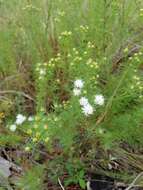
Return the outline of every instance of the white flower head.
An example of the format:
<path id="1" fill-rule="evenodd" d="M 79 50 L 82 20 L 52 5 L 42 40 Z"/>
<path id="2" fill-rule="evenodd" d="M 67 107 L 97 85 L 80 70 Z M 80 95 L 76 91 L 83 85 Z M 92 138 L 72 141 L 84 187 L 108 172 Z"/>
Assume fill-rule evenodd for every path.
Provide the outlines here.
<path id="1" fill-rule="evenodd" d="M 40 69 L 40 75 L 45 75 L 46 73 L 47 72 L 43 69 Z"/>
<path id="2" fill-rule="evenodd" d="M 81 97 L 79 101 L 79 102 L 81 106 L 87 106 L 85 105 L 89 104 L 88 99 L 84 97 Z"/>
<path id="3" fill-rule="evenodd" d="M 14 122 L 18 125 L 21 125 L 26 119 L 26 117 L 21 114 L 18 114 L 16 118 L 16 122 Z"/>
<path id="4" fill-rule="evenodd" d="M 104 105 L 104 100 L 105 102 L 104 97 L 104 96 L 100 94 L 101 95 L 96 95 L 95 97 L 95 101 L 94 99 L 95 104 L 100 105 L 100 106 Z"/>
<path id="5" fill-rule="evenodd" d="M 28 121 L 33 121 L 34 119 L 34 117 L 33 116 L 29 116 L 28 119 Z"/>
<path id="6" fill-rule="evenodd" d="M 98 130 L 99 134 L 104 134 L 104 129 L 100 128 Z"/>
<path id="7" fill-rule="evenodd" d="M 89 104 L 88 104 L 82 107 L 82 109 L 83 113 L 87 116 L 92 115 L 94 110 L 93 111 L 93 107 Z"/>
<path id="8" fill-rule="evenodd" d="M 74 96 L 79 96 L 81 94 L 81 90 L 77 88 L 74 88 L 73 91 Z"/>
<path id="9" fill-rule="evenodd" d="M 13 132 L 15 132 L 15 131 L 17 127 L 15 124 L 11 124 L 13 125 L 10 125 L 9 129 Z"/>
<path id="10" fill-rule="evenodd" d="M 75 79 L 74 86 L 76 88 L 82 89 L 84 84 L 84 83 L 81 79 L 77 79 L 76 81 Z"/>

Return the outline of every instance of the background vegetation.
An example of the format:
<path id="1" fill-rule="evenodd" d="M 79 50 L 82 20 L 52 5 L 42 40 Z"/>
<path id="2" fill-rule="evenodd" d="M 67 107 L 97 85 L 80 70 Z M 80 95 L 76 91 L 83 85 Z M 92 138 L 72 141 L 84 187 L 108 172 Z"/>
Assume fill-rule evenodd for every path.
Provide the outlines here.
<path id="1" fill-rule="evenodd" d="M 21 167 L 23 172 L 16 180 L 11 180 L 17 190 L 19 188 L 27 190 L 36 189 L 48 189 L 47 183 L 54 184 L 58 183 L 58 179 L 62 179 L 63 185 L 79 184 L 81 188 L 85 189 L 85 183 L 90 173 L 94 174 L 99 173 L 113 177 L 128 183 L 139 173 L 143 170 L 143 159 L 142 155 L 143 137 L 143 82 L 142 67 L 143 55 L 142 46 L 143 30 L 142 26 L 143 22 L 143 2 L 139 0 L 40 0 L 0 0 L 0 117 L 1 125 L 0 129 L 1 133 L 0 139 L 1 149 L 1 155 L 6 154 L 13 162 Z M 79 101 L 81 97 L 86 97 L 94 108 L 94 113 L 87 115 L 81 107 Z M 82 81 L 83 86 L 79 96 L 74 92 L 77 79 Z M 94 96 L 101 95 L 104 100 L 104 105 L 100 105 L 94 104 Z"/>

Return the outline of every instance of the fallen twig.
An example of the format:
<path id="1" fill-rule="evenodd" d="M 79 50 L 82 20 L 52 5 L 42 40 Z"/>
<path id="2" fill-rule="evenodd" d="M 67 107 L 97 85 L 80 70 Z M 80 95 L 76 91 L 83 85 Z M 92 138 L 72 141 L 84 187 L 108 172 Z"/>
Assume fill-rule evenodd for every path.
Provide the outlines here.
<path id="1" fill-rule="evenodd" d="M 60 186 L 62 190 L 66 190 L 65 189 L 62 184 L 59 178 L 58 177 L 58 181 Z"/>
<path id="2" fill-rule="evenodd" d="M 10 90 L 6 90 L 4 91 L 0 91 L 0 94 L 16 94 L 24 96 L 24 97 L 29 99 L 35 102 L 35 101 L 32 97 L 25 93 L 20 91 Z"/>
<path id="3" fill-rule="evenodd" d="M 134 187 L 136 182 L 139 178 L 143 176 L 143 172 L 141 172 L 133 181 L 129 186 L 130 187 L 128 187 L 124 190 L 129 190 Z"/>

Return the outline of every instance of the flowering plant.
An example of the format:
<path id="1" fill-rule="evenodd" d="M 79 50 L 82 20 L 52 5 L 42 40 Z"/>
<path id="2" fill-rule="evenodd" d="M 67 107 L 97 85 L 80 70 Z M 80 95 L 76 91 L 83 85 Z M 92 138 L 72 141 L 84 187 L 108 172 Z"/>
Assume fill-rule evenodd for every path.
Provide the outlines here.
<path id="1" fill-rule="evenodd" d="M 26 170 L 38 162 L 39 166 L 29 172 L 34 178 L 34 183 L 43 172 L 45 176 L 43 184 L 46 180 L 59 182 L 58 178 L 62 177 L 66 178 L 66 184 L 78 183 L 84 190 L 85 186 L 85 180 L 88 169 L 97 172 L 103 172 L 112 175 L 117 173 L 121 175 L 131 176 L 132 170 L 131 165 L 133 165 L 137 172 L 141 170 L 140 157 L 135 155 L 137 147 L 142 151 L 143 140 L 142 135 L 143 130 L 142 123 L 143 107 L 143 82 L 142 70 L 143 54 L 141 38 L 142 34 L 140 26 L 143 24 L 143 8 L 143 2 L 139 0 L 128 0 L 124 1 L 106 0 L 66 0 L 62 4 L 62 0 L 34 1 L 18 0 L 4 1 L 0 0 L 0 49 L 0 112 L 3 113 L 0 117 L 1 131 L 0 143 L 6 147 L 10 146 L 18 148 L 29 158 L 30 162 Z M 132 150 L 133 155 L 128 154 L 127 160 L 124 155 L 127 149 Z M 14 161 L 24 165 L 22 157 Z M 139 162 L 135 163 L 132 156 L 139 158 Z M 40 171 L 41 164 L 45 166 L 45 173 L 43 167 Z M 23 184 L 19 189 L 24 189 Z M 32 184 L 34 190 L 36 184 Z M 32 181 L 27 179 L 22 181 Z M 124 149 L 123 153 L 120 149 Z M 38 177 L 35 176 L 36 172 Z"/>

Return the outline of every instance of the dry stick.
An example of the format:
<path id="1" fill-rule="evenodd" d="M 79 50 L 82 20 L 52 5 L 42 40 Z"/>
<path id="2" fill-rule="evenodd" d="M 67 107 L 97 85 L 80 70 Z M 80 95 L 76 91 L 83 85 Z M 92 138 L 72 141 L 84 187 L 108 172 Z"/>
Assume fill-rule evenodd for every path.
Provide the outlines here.
<path id="1" fill-rule="evenodd" d="M 133 187 L 134 187 L 136 182 L 139 178 L 143 176 L 143 172 L 141 172 L 133 181 L 129 186 L 129 187 L 124 190 L 129 190 Z"/>
<path id="2" fill-rule="evenodd" d="M 62 190 L 66 190 L 65 189 L 62 184 L 59 178 L 58 177 L 58 181 L 60 186 Z"/>
<path id="3" fill-rule="evenodd" d="M 16 94 L 21 95 L 35 102 L 35 101 L 32 97 L 25 93 L 20 91 L 10 90 L 6 90 L 4 91 L 0 91 L 0 94 Z"/>
<path id="4" fill-rule="evenodd" d="M 13 79 L 14 78 L 18 77 L 19 76 L 21 75 L 19 74 L 14 74 L 16 75 L 12 75 L 5 78 L 1 81 L 0 82 L 0 86 L 1 86 L 6 82 Z"/>

